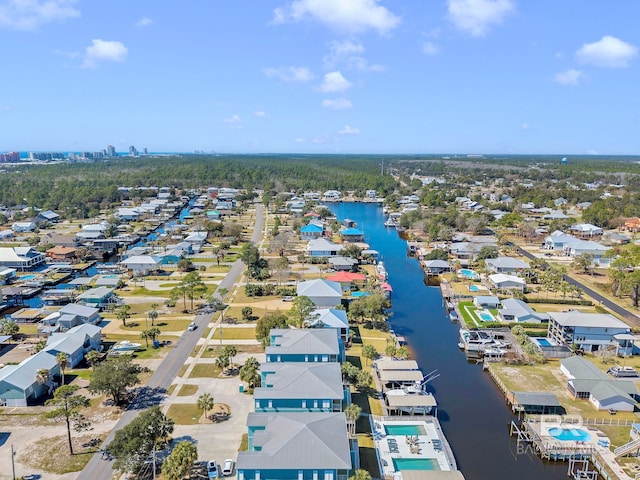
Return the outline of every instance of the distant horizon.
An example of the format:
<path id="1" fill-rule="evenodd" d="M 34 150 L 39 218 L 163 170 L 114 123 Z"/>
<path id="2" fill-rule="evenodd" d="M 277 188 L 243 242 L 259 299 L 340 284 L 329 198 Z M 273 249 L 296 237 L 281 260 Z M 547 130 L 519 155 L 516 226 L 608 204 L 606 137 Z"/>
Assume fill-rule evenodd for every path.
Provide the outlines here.
<path id="1" fill-rule="evenodd" d="M 3 52 L 4 65 L 16 75 L 5 75 L 6 86 L 0 94 L 0 151 L 83 151 L 86 145 L 147 146 L 158 152 L 222 152 L 236 154 L 336 154 L 411 155 L 417 152 L 459 152 L 492 155 L 639 155 L 640 115 L 637 81 L 640 75 L 640 2 L 622 2 L 613 8 L 606 2 L 539 0 L 393 0 L 265 0 L 250 2 L 194 2 L 187 7 L 178 2 L 59 0 L 34 0 L 27 2 L 8 2 L 0 11 L 0 43 L 13 46 Z"/>

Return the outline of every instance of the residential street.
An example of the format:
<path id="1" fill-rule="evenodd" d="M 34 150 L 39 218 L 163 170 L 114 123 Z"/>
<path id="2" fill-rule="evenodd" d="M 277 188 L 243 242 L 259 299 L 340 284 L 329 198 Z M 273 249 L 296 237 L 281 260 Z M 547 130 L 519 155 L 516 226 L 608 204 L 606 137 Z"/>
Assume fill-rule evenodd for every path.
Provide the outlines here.
<path id="1" fill-rule="evenodd" d="M 167 355 L 145 386 L 140 388 L 140 393 L 129 406 L 103 444 L 107 445 L 113 439 L 115 432 L 129 423 L 136 417 L 141 410 L 161 403 L 165 396 L 167 390 L 192 352 L 206 327 L 212 320 L 213 314 L 198 314 L 194 319 L 198 327 L 195 331 L 185 330 L 173 349 Z M 79 480 L 112 480 L 114 474 L 111 461 L 103 459 L 101 453 L 96 453 L 78 476 Z M 238 259 L 218 287 L 230 290 L 237 281 L 244 270 L 244 264 Z M 255 202 L 256 214 L 256 219 L 251 241 L 255 244 L 260 240 L 264 226 L 264 219 L 262 205 Z"/>

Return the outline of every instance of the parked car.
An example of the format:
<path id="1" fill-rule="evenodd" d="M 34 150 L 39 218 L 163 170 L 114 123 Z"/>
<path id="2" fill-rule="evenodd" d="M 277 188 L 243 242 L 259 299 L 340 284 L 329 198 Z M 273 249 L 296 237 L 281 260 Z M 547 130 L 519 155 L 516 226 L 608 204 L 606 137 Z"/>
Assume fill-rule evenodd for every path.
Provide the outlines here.
<path id="1" fill-rule="evenodd" d="M 294 298 L 293 296 L 283 296 L 282 299 L 282 301 L 287 302 L 292 302 Z"/>
<path id="2" fill-rule="evenodd" d="M 225 476 L 231 476 L 233 473 L 234 467 L 234 463 L 235 463 L 233 459 L 226 459 L 224 462 L 224 466 L 222 471 L 222 475 Z"/>
<path id="3" fill-rule="evenodd" d="M 191 322 L 188 327 L 188 330 L 191 331 L 195 330 L 197 327 L 197 326 L 195 322 Z"/>
<path id="4" fill-rule="evenodd" d="M 218 467 L 215 461 L 216 460 L 212 460 L 208 462 L 207 467 L 208 479 L 213 479 L 218 477 Z"/>

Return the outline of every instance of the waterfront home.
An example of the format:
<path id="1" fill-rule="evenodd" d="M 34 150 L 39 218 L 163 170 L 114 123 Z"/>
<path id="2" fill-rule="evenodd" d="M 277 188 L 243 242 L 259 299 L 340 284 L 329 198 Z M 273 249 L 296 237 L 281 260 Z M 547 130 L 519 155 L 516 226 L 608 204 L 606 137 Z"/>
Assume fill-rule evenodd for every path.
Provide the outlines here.
<path id="1" fill-rule="evenodd" d="M 519 277 L 514 275 L 510 275 L 499 273 L 499 274 L 488 275 L 488 280 L 492 288 L 503 290 L 513 290 L 524 291 L 526 286 L 525 280 Z"/>
<path id="2" fill-rule="evenodd" d="M 451 271 L 451 267 L 447 261 L 443 260 L 427 260 L 423 262 L 426 273 L 433 275 L 435 275 Z"/>
<path id="3" fill-rule="evenodd" d="M 498 310 L 498 319 L 505 322 L 515 322 L 540 323 L 549 321 L 549 315 L 545 313 L 540 313 L 536 312 L 526 303 L 521 300 L 513 298 L 509 298 L 501 301 L 502 308 Z"/>
<path id="4" fill-rule="evenodd" d="M 77 255 L 78 249 L 74 247 L 64 246 L 55 246 L 45 251 L 46 257 L 54 261 L 71 261 L 76 259 Z"/>
<path id="5" fill-rule="evenodd" d="M 116 304 L 118 303 L 114 295 L 114 289 L 106 286 L 97 286 L 86 291 L 77 296 L 76 300 L 78 304 L 99 309 L 104 308 L 112 304 Z"/>
<path id="6" fill-rule="evenodd" d="M 319 238 L 323 235 L 324 230 L 323 226 L 314 223 L 310 223 L 300 228 L 300 240 L 310 240 L 314 239 Z"/>
<path id="7" fill-rule="evenodd" d="M 342 245 L 336 244 L 324 238 L 315 238 L 317 239 L 310 240 L 306 248 L 306 255 L 313 257 L 328 257 L 339 256 L 341 250 L 345 247 Z"/>
<path id="8" fill-rule="evenodd" d="M 565 244 L 576 241 L 578 239 L 572 235 L 566 234 L 560 230 L 556 230 L 549 235 L 545 238 L 543 248 L 550 250 L 563 251 Z"/>
<path id="9" fill-rule="evenodd" d="M 126 258 L 118 264 L 123 266 L 130 272 L 132 276 L 141 276 L 148 275 L 149 273 L 160 269 L 162 262 L 161 258 L 149 255 L 137 255 Z"/>
<path id="10" fill-rule="evenodd" d="M 18 233 L 29 233 L 34 231 L 37 227 L 36 223 L 32 221 L 19 221 L 21 222 L 17 222 L 13 223 L 12 228 L 13 232 Z"/>
<path id="11" fill-rule="evenodd" d="M 43 290 L 41 287 L 35 287 L 23 285 L 19 285 L 17 286 L 6 287 L 1 290 L 1 295 L 6 303 L 11 306 L 21 306 L 30 301 L 28 300 L 34 297 Z"/>
<path id="12" fill-rule="evenodd" d="M 577 311 L 567 312 L 549 312 L 548 336 L 557 344 L 569 347 L 575 345 L 587 352 L 594 352 L 607 347 L 615 347 L 618 354 L 623 355 L 631 355 L 635 338 L 632 334 L 629 326 L 612 315 L 599 313 L 585 313 Z"/>
<path id="13" fill-rule="evenodd" d="M 366 275 L 360 273 L 340 271 L 327 277 L 326 279 L 327 281 L 340 283 L 343 292 L 350 292 L 354 288 L 361 288 L 365 286 L 366 282 Z"/>
<path id="14" fill-rule="evenodd" d="M 357 439 L 349 439 L 346 417 L 342 412 L 283 412 L 281 413 L 249 413 L 247 420 L 248 434 L 247 451 L 238 452 L 236 471 L 238 480 L 347 480 L 354 469 L 359 468 Z"/>
<path id="15" fill-rule="evenodd" d="M 67 368 L 74 368 L 83 360 L 86 353 L 92 350 L 99 350 L 101 345 L 101 328 L 95 325 L 89 324 L 82 324 L 74 327 L 63 333 L 59 332 L 52 333 L 47 339 L 47 344 L 43 350 L 49 353 L 55 357 L 59 353 L 65 353 L 67 356 Z"/>
<path id="16" fill-rule="evenodd" d="M 339 191 L 335 190 L 328 190 L 324 192 L 323 197 L 325 201 L 339 201 L 341 197 L 341 193 Z"/>
<path id="17" fill-rule="evenodd" d="M 335 307 L 341 303 L 342 293 L 341 283 L 320 279 L 319 279 L 300 282 L 298 282 L 296 289 L 298 296 L 306 296 L 310 298 L 317 307 Z"/>
<path id="18" fill-rule="evenodd" d="M 459 259 L 463 259 L 474 260 L 478 255 L 483 246 L 491 246 L 488 244 L 483 244 L 468 242 L 454 242 L 449 245 L 449 253 L 450 253 Z"/>
<path id="19" fill-rule="evenodd" d="M 560 372 L 568 378 L 567 389 L 575 399 L 587 399 L 599 410 L 634 411 L 639 395 L 633 381 L 617 379 L 612 378 L 597 367 L 590 361 L 582 357 L 572 356 L 561 360 Z"/>
<path id="20" fill-rule="evenodd" d="M 490 271 L 499 274 L 519 274 L 524 270 L 529 268 L 529 263 L 519 259 L 511 257 L 499 257 L 495 258 L 491 258 L 485 259 L 485 267 Z"/>
<path id="21" fill-rule="evenodd" d="M 119 207 L 115 213 L 115 217 L 119 219 L 122 222 L 127 222 L 136 221 L 140 219 L 141 215 L 141 209 L 137 208 Z"/>
<path id="22" fill-rule="evenodd" d="M 265 348 L 266 362 L 344 362 L 344 345 L 340 339 L 337 329 L 271 329 L 270 334 L 270 344 Z"/>
<path id="23" fill-rule="evenodd" d="M 346 311 L 332 308 L 326 308 L 324 309 L 317 309 L 312 312 L 308 324 L 309 328 L 332 328 L 338 331 L 341 341 L 346 345 L 349 339 L 349 325 Z"/>
<path id="24" fill-rule="evenodd" d="M 611 250 L 611 247 L 605 246 L 593 241 L 583 240 L 576 239 L 565 244 L 563 248 L 564 254 L 573 257 L 585 254 L 592 255 L 594 259 L 598 259 L 604 257 L 607 251 Z"/>
<path id="25" fill-rule="evenodd" d="M 580 238 L 590 238 L 603 235 L 603 229 L 594 225 L 587 223 L 580 223 L 580 224 L 571 225 L 570 229 L 573 234 Z"/>
<path id="26" fill-rule="evenodd" d="M 359 264 L 358 260 L 350 257 L 344 257 L 338 256 L 340 257 L 331 257 L 327 260 L 334 270 L 339 271 L 352 271 L 355 267 L 355 266 Z"/>
<path id="27" fill-rule="evenodd" d="M 343 384 L 340 366 L 337 362 L 323 363 L 277 362 L 263 363 L 260 368 L 261 382 L 261 387 L 253 389 L 255 412 L 288 412 L 292 411 L 339 412 L 343 410 L 343 406 L 350 403 L 350 392 L 349 387 Z"/>
<path id="28" fill-rule="evenodd" d="M 18 271 L 14 268 L 8 268 L 0 267 L 0 285 L 7 285 L 11 283 L 17 279 L 16 273 Z"/>
<path id="29" fill-rule="evenodd" d="M 414 386 L 422 381 L 424 377 L 422 372 L 414 360 L 377 360 L 373 365 L 374 372 L 385 390 L 390 389 Z"/>
<path id="30" fill-rule="evenodd" d="M 57 384 L 53 380 L 54 377 L 60 374 L 60 367 L 55 357 L 46 351 L 41 351 L 23 360 L 17 365 L 7 365 L 0 369 L 0 402 L 7 406 L 14 407 L 26 407 L 30 401 L 35 400 L 44 394 L 52 393 Z M 45 383 L 41 383 L 37 380 L 39 371 L 46 370 L 49 376 L 49 380 Z"/>
<path id="31" fill-rule="evenodd" d="M 206 231 L 196 231 L 191 233 L 183 240 L 189 243 L 193 245 L 193 246 L 197 246 L 201 247 L 207 240 L 207 235 L 208 235 Z"/>
<path id="32" fill-rule="evenodd" d="M 474 305 L 479 308 L 490 309 L 497 309 L 500 304 L 500 299 L 496 296 L 474 296 L 473 301 Z"/>
<path id="33" fill-rule="evenodd" d="M 32 247 L 0 247 L 0 267 L 14 268 L 21 272 L 33 270 L 45 263 L 46 257 L 44 254 L 37 251 Z"/>
<path id="34" fill-rule="evenodd" d="M 341 229 L 340 234 L 344 242 L 360 242 L 364 240 L 364 233 L 362 230 L 355 228 L 346 228 L 342 230 Z"/>
<path id="35" fill-rule="evenodd" d="M 530 414 L 564 414 L 565 410 L 555 394 L 544 392 L 537 392 L 522 391 L 518 392 L 513 392 L 513 407 L 514 411 Z"/>

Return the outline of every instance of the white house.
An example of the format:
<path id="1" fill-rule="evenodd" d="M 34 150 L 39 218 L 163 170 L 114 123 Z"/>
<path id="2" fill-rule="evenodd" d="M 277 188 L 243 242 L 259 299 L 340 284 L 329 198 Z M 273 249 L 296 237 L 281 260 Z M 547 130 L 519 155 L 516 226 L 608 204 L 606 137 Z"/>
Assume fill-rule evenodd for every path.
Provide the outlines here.
<path id="1" fill-rule="evenodd" d="M 497 309 L 500 304 L 499 298 L 495 296 L 475 296 L 473 300 L 474 305 L 479 308 L 493 309 Z"/>
<path id="2" fill-rule="evenodd" d="M 526 303 L 521 300 L 513 298 L 509 298 L 501 301 L 502 308 L 498 310 L 498 317 L 501 321 L 510 322 L 515 322 L 538 323 L 549 321 L 549 315 L 545 313 L 540 313 L 536 312 Z"/>
<path id="3" fill-rule="evenodd" d="M 336 190 L 328 190 L 324 192 L 323 196 L 324 200 L 329 201 L 336 201 L 340 200 L 341 196 L 340 192 Z"/>
<path id="4" fill-rule="evenodd" d="M 83 360 L 86 353 L 92 350 L 99 350 L 101 343 L 101 328 L 95 325 L 89 324 L 81 324 L 63 333 L 59 332 L 53 333 L 48 337 L 46 347 L 42 350 L 46 351 L 55 357 L 59 353 L 65 353 L 67 356 L 67 368 L 73 368 Z"/>
<path id="5" fill-rule="evenodd" d="M 576 241 L 578 239 L 572 235 L 566 234 L 560 230 L 556 230 L 546 237 L 544 241 L 544 248 L 550 250 L 558 250 L 563 251 L 565 244 Z"/>
<path id="6" fill-rule="evenodd" d="M 498 257 L 491 259 L 492 258 L 485 259 L 485 265 L 487 269 L 495 273 L 514 274 L 520 273 L 524 270 L 529 268 L 529 263 L 519 259 L 511 257 Z"/>
<path id="7" fill-rule="evenodd" d="M 594 225 L 587 223 L 576 224 L 571 226 L 570 229 L 573 233 L 582 238 L 586 237 L 590 237 L 601 236 L 603 233 L 603 229 Z"/>
<path id="8" fill-rule="evenodd" d="M 585 313 L 577 311 L 549 313 L 548 337 L 552 339 L 559 345 L 564 345 L 568 347 L 575 345 L 587 352 L 594 352 L 603 348 L 614 347 L 618 354 L 631 355 L 635 338 L 631 333 L 631 327 L 610 314 L 592 313 Z"/>
<path id="9" fill-rule="evenodd" d="M 37 227 L 35 222 L 31 221 L 24 221 L 20 222 L 15 222 L 12 226 L 12 230 L 17 233 L 24 233 L 33 232 Z"/>
<path id="10" fill-rule="evenodd" d="M 149 255 L 139 255 L 130 257 L 118 263 L 123 265 L 135 276 L 140 276 L 147 275 L 148 273 L 159 269 L 162 263 L 162 259 L 161 258 Z"/>
<path id="11" fill-rule="evenodd" d="M 584 254 L 588 254 L 593 256 L 595 260 L 602 257 L 612 248 L 593 241 L 576 239 L 565 244 L 563 248 L 564 254 L 569 256 L 574 257 Z"/>
<path id="12" fill-rule="evenodd" d="M 309 328 L 332 328 L 337 329 L 341 340 L 346 344 L 348 339 L 349 327 L 346 311 L 333 308 L 327 308 L 323 309 L 316 309 L 311 314 L 311 320 L 309 323 Z"/>
<path id="13" fill-rule="evenodd" d="M 46 262 L 46 255 L 37 251 L 31 247 L 0 247 L 0 267 L 14 268 L 19 271 L 26 271 L 35 269 Z"/>
<path id="14" fill-rule="evenodd" d="M 339 256 L 341 251 L 345 247 L 340 244 L 336 244 L 324 238 L 318 238 L 309 241 L 306 248 L 306 255 L 313 257 L 330 257 Z"/>
<path id="15" fill-rule="evenodd" d="M 500 273 L 498 274 L 489 275 L 488 278 L 490 283 L 493 288 L 515 290 L 524 291 L 526 284 L 525 280 L 519 277 L 514 275 L 509 275 Z"/>

